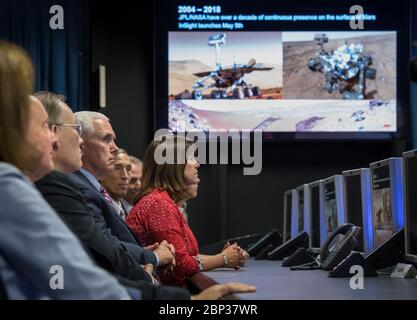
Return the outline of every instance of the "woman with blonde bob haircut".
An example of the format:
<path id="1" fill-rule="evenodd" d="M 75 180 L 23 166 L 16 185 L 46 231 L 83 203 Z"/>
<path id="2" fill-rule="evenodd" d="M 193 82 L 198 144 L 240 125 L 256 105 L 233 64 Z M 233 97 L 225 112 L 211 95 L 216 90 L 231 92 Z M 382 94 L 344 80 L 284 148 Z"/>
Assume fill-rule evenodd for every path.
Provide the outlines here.
<path id="1" fill-rule="evenodd" d="M 161 281 L 165 284 L 175 285 L 185 287 L 187 278 L 199 271 L 205 271 L 220 267 L 239 269 L 244 263 L 247 257 L 247 253 L 235 244 L 225 247 L 223 251 L 216 255 L 199 255 L 197 241 L 193 233 L 185 220 L 180 208 L 184 202 L 197 196 L 198 185 L 199 181 L 198 172 L 199 164 L 193 156 L 192 142 L 180 136 L 168 135 L 165 140 L 156 140 L 150 143 L 146 151 L 143 166 L 143 171 L 141 191 L 135 200 L 136 204 L 127 217 L 126 222 L 130 228 L 145 246 L 165 239 L 174 246 L 175 250 L 176 265 L 173 270 L 160 273 Z M 168 157 L 172 155 L 173 163 L 162 162 L 158 157 Z"/>
<path id="2" fill-rule="evenodd" d="M 29 58 L 26 52 L 17 46 L 4 41 L 0 40 L 0 132 L 0 161 L 7 162 L 16 166 L 24 172 L 30 172 L 36 162 L 30 160 L 31 153 L 25 137 L 29 114 L 28 108 L 30 101 L 30 94 L 32 90 L 33 76 L 33 69 Z"/>

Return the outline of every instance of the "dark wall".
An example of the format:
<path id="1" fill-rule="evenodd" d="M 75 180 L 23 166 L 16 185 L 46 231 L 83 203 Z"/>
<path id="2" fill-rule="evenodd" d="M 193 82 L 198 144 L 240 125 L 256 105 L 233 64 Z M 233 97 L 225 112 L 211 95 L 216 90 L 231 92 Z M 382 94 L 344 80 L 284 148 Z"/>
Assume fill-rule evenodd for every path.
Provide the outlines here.
<path id="1" fill-rule="evenodd" d="M 265 232 L 274 227 L 282 227 L 283 192 L 291 188 L 339 173 L 344 170 L 368 166 L 372 162 L 393 156 L 400 156 L 405 149 L 405 142 L 388 143 L 378 142 L 359 142 L 305 143 L 265 143 L 263 147 L 263 170 L 259 176 L 243 176 L 242 167 L 238 166 L 204 165 L 200 170 L 200 178 L 199 197 L 189 202 L 190 223 L 201 245 L 229 237 L 258 232 Z M 107 68 L 107 89 L 108 107 L 102 111 L 110 117 L 118 138 L 118 144 L 133 154 L 142 157 L 146 147 L 153 135 L 153 54 L 152 15 L 138 15 L 137 11 L 128 9 L 127 1 L 119 1 L 113 6 L 106 2 L 93 0 L 91 4 L 92 73 L 96 71 L 98 64 L 105 64 Z"/>
<path id="2" fill-rule="evenodd" d="M 227 233 L 231 236 L 258 231 L 266 231 L 274 227 L 282 228 L 283 195 L 286 190 L 340 173 L 345 170 L 367 167 L 370 163 L 393 156 L 400 156 L 405 148 L 403 143 L 370 143 L 335 142 L 331 143 L 303 143 L 265 144 L 263 152 L 263 169 L 260 175 L 251 177 L 243 176 L 240 168 L 235 167 L 229 168 L 228 179 L 228 218 Z"/>
<path id="3" fill-rule="evenodd" d="M 67 102 L 74 111 L 82 110 L 88 105 L 89 97 L 89 59 L 90 55 L 89 48 L 90 41 L 88 32 L 84 32 L 89 29 L 89 1 L 78 0 L 0 0 L 0 39 L 5 39 L 25 48 L 31 57 L 35 72 L 35 77 L 34 91 L 51 91 L 66 96 Z M 49 13 L 52 5 L 61 5 L 64 10 L 64 29 L 50 29 L 50 20 L 53 15 Z"/>
<path id="4" fill-rule="evenodd" d="M 98 79 L 97 71 L 99 64 L 106 65 L 107 107 L 100 110 L 110 118 L 117 136 L 118 145 L 133 154 L 142 157 L 146 147 L 151 138 L 153 128 L 152 93 L 153 80 L 152 37 L 152 15 L 138 15 L 138 11 L 132 9 L 131 1 L 118 1 L 118 3 L 95 0 L 91 0 L 91 53 L 92 79 L 92 107 L 98 106 L 98 95 L 96 90 Z"/>

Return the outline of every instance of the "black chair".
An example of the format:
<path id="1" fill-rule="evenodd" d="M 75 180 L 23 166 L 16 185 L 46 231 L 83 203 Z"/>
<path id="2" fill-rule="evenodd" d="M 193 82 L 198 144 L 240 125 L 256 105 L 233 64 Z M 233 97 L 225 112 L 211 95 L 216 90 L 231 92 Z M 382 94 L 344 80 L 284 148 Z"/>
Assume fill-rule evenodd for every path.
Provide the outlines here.
<path id="1" fill-rule="evenodd" d="M 8 300 L 8 296 L 2 279 L 0 275 L 0 300 Z"/>
<path id="2" fill-rule="evenodd" d="M 235 242 L 241 247 L 246 250 L 252 244 L 261 239 L 264 234 L 250 234 L 252 235 L 247 235 L 233 238 L 224 240 L 211 244 L 201 247 L 199 251 L 203 254 L 210 255 L 219 254 L 217 253 L 221 252 L 227 242 L 231 244 L 235 243 Z"/>

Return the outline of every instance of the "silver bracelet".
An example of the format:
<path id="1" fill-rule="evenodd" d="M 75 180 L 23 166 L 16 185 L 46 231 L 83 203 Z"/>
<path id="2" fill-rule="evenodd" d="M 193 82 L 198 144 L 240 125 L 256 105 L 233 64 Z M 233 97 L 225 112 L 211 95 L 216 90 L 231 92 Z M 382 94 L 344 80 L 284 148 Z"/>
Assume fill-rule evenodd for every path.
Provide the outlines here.
<path id="1" fill-rule="evenodd" d="M 224 263 L 224 267 L 226 267 L 228 263 L 228 260 L 225 254 L 223 254 Z"/>
<path id="2" fill-rule="evenodd" d="M 197 261 L 198 269 L 199 272 L 203 271 L 203 262 L 201 257 L 199 256 L 194 256 L 193 258 Z"/>

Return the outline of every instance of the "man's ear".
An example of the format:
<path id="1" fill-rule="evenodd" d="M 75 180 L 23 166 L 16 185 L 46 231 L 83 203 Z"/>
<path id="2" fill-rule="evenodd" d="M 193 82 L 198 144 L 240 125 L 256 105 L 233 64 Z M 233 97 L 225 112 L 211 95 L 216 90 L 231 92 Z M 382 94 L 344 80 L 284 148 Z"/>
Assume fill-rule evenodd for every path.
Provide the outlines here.
<path id="1" fill-rule="evenodd" d="M 50 128 L 51 133 L 55 136 L 55 140 L 52 146 L 54 152 L 56 152 L 58 151 L 60 146 L 59 141 L 57 134 L 57 126 L 55 125 L 51 125 Z"/>
<path id="2" fill-rule="evenodd" d="M 59 141 L 57 140 L 54 142 L 52 148 L 53 146 L 53 151 L 57 152 L 59 150 L 60 144 L 59 146 Z"/>

